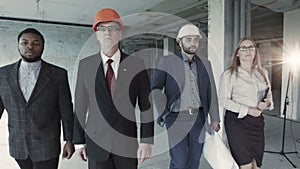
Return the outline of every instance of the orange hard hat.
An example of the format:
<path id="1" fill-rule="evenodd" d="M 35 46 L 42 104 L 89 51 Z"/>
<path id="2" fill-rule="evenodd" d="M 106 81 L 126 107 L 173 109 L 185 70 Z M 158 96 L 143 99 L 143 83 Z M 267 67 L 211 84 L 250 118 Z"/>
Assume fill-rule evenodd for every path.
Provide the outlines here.
<path id="1" fill-rule="evenodd" d="M 96 25 L 97 27 L 98 23 L 104 22 L 108 22 L 113 21 L 118 22 L 122 28 L 123 30 L 123 24 L 122 19 L 121 21 L 119 14 L 113 9 L 109 8 L 105 8 L 100 10 L 99 10 L 96 15 L 94 20 L 93 27 L 94 31 L 96 32 L 97 30 Z"/>

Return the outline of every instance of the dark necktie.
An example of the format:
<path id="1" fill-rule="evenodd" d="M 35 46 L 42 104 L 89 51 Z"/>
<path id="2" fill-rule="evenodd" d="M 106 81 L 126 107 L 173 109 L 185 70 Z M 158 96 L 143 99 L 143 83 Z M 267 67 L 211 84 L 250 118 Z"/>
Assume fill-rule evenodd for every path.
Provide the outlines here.
<path id="1" fill-rule="evenodd" d="M 107 71 L 106 75 L 107 85 L 110 95 L 112 96 L 113 91 L 113 87 L 115 86 L 113 86 L 114 80 L 114 72 L 112 68 L 111 64 L 113 61 L 114 60 L 110 59 L 106 62 L 108 65 Z"/>

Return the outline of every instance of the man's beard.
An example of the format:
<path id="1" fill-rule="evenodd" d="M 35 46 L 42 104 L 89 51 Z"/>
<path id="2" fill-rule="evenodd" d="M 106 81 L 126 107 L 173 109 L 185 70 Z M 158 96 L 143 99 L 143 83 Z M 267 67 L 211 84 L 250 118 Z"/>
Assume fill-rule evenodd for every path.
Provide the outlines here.
<path id="1" fill-rule="evenodd" d="M 192 55 L 196 54 L 197 48 L 196 46 L 187 47 L 182 44 L 182 48 L 185 53 Z M 192 47 L 196 48 L 196 50 L 191 50 Z"/>
<path id="2" fill-rule="evenodd" d="M 20 54 L 24 61 L 29 62 L 35 62 L 41 60 L 41 55 L 37 57 L 32 58 L 28 58 L 21 54 Z"/>

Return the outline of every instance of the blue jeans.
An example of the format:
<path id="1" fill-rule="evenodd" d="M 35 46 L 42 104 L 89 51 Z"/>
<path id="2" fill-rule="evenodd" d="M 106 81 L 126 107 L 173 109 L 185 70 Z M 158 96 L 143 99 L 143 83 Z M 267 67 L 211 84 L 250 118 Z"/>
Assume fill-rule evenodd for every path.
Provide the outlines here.
<path id="1" fill-rule="evenodd" d="M 200 112 L 192 115 L 188 114 L 182 114 L 170 113 L 166 118 L 166 124 L 168 135 L 170 149 L 169 153 L 171 158 L 170 165 L 170 169 L 198 169 L 200 164 L 200 160 L 203 148 L 203 142 L 199 140 L 205 121 L 204 114 L 201 110 Z"/>

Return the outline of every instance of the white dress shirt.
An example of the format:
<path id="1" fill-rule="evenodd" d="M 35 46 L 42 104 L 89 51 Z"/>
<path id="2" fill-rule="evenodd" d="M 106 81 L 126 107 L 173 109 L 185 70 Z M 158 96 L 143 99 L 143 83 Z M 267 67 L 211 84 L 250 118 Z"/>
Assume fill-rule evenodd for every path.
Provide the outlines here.
<path id="1" fill-rule="evenodd" d="M 117 79 L 118 71 L 121 55 L 120 50 L 116 50 L 118 51 L 111 57 L 106 56 L 101 50 L 101 57 L 103 62 L 103 66 L 105 75 L 106 76 L 108 65 L 107 63 L 106 63 L 108 59 L 112 59 L 114 61 L 111 64 L 112 68 L 114 72 L 115 79 Z"/>
<path id="2" fill-rule="evenodd" d="M 19 73 L 19 84 L 24 97 L 27 103 L 31 95 L 37 81 L 41 67 L 41 60 L 36 62 L 27 62 L 23 60 L 22 60 L 20 64 Z"/>
<path id="3" fill-rule="evenodd" d="M 265 80 L 258 70 L 254 69 L 251 75 L 246 71 L 239 67 L 238 70 L 238 77 L 235 73 L 231 74 L 229 70 L 226 71 L 221 75 L 219 91 L 219 105 L 225 109 L 226 109 L 239 114 L 237 118 L 242 118 L 246 116 L 250 107 L 257 108 L 258 104 L 263 98 L 266 90 L 268 86 Z M 271 102 L 271 104 L 268 109 L 272 110 L 274 107 L 271 90 L 270 89 L 267 95 L 267 99 Z"/>

